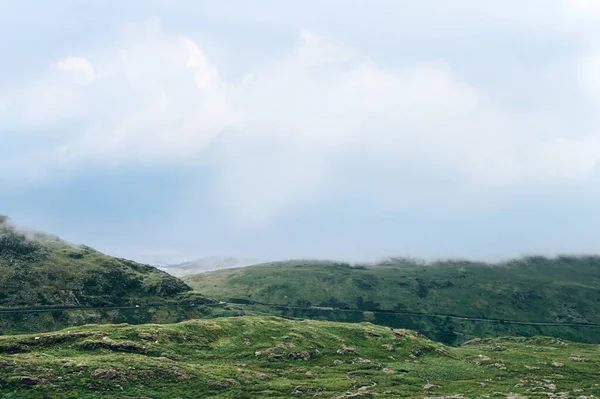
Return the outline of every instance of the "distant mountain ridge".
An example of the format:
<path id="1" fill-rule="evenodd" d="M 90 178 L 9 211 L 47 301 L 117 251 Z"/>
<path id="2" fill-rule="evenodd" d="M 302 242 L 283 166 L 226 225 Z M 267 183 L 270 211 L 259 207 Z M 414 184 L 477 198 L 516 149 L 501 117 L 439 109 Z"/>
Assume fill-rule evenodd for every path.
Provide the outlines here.
<path id="1" fill-rule="evenodd" d="M 498 264 L 453 260 L 426 263 L 409 259 L 395 258 L 376 264 L 351 264 L 343 262 L 293 260 L 211 272 L 196 276 L 188 276 L 183 279 L 195 289 L 219 299 L 230 298 L 243 298 L 263 302 L 283 304 L 310 303 L 314 305 L 369 310 L 380 309 L 452 314 L 528 321 L 533 317 L 547 321 L 600 322 L 600 256 L 560 256 L 553 258 L 532 256 Z"/>
<path id="2" fill-rule="evenodd" d="M 262 263 L 260 260 L 252 258 L 238 258 L 231 256 L 210 256 L 190 261 L 168 265 L 156 266 L 160 269 L 175 276 L 180 277 L 211 271 L 250 266 Z"/>

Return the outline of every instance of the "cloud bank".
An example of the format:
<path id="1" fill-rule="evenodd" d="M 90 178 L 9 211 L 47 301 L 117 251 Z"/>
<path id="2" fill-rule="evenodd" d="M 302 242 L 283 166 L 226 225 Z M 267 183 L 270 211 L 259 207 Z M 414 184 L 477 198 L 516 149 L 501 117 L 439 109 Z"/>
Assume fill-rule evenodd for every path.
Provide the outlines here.
<path id="1" fill-rule="evenodd" d="M 572 109 L 555 109 L 543 101 L 518 108 L 441 57 L 428 57 L 398 65 L 378 61 L 365 50 L 310 29 L 301 29 L 285 53 L 235 78 L 225 77 L 195 39 L 164 27 L 159 18 L 127 26 L 113 41 L 91 50 L 55 59 L 38 77 L 1 95 L 0 122 L 12 128 L 0 131 L 1 139 L 44 143 L 5 156 L 0 166 L 2 174 L 3 183 L 60 179 L 86 172 L 86 168 L 130 165 L 199 168 L 210 168 L 213 177 L 209 185 L 190 189 L 190 194 L 208 196 L 234 224 L 255 229 L 313 203 L 325 203 L 337 195 L 357 196 L 383 212 L 398 211 L 431 195 L 461 195 L 470 204 L 510 186 L 551 184 L 589 179 L 600 159 L 600 134 L 595 113 L 600 97 L 600 43 L 589 36 L 600 12 L 595 1 L 572 0 L 552 3 L 530 1 L 520 13 L 512 1 L 484 8 L 480 2 L 458 1 L 448 12 L 464 11 L 467 18 L 483 21 L 496 18 L 499 25 L 531 30 L 533 25 L 576 42 L 581 50 L 570 61 L 544 78 L 534 75 L 515 78 L 514 84 L 526 95 L 528 78 L 548 83 L 551 96 L 570 95 Z M 445 13 L 445 2 L 438 2 L 433 21 Z M 406 13 L 421 14 L 425 8 L 406 4 Z M 251 13 L 230 18 L 259 18 Z M 513 91 L 514 102 L 521 100 L 519 90 Z"/>

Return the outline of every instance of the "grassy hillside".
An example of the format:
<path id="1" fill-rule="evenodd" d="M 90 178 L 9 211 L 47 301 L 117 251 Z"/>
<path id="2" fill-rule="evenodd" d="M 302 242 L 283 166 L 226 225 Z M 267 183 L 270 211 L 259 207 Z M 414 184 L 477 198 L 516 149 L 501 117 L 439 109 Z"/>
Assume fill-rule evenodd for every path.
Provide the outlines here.
<path id="1" fill-rule="evenodd" d="M 27 313 L 2 313 L 3 308 L 42 306 L 91 306 L 104 307 L 144 305 L 153 302 L 165 303 L 189 300 L 197 304 L 213 301 L 196 293 L 190 292 L 191 288 L 180 280 L 151 266 L 105 255 L 89 247 L 73 245 L 47 234 L 17 228 L 5 216 L 0 216 L 0 335 L 5 334 L 50 331 L 70 326 L 91 323 L 103 323 L 126 322 L 130 323 L 173 322 L 208 316 L 215 312 L 202 308 L 170 308 L 86 310 L 79 310 Z"/>
<path id="2" fill-rule="evenodd" d="M 490 264 L 462 261 L 449 261 L 426 264 L 404 259 L 397 259 L 375 265 L 355 266 L 329 262 L 284 262 L 197 274 L 183 279 L 195 289 L 218 299 L 242 298 L 261 302 L 305 306 L 336 307 L 366 311 L 379 310 L 458 315 L 470 317 L 525 321 L 600 323 L 600 257 L 562 257 L 553 258 L 531 257 L 499 264 Z M 446 329 L 454 329 L 466 339 L 474 333 L 498 335 L 507 332 L 531 335 L 527 331 L 506 326 L 482 326 L 476 331 L 470 331 L 466 323 L 437 320 L 432 327 L 434 338 Z M 558 335 L 588 342 L 599 342 L 598 329 L 564 332 Z M 390 319 L 390 315 L 374 315 L 383 319 Z M 453 336 L 447 342 L 462 338 Z M 312 312 L 299 315 L 312 317 Z"/>
<path id="3" fill-rule="evenodd" d="M 191 289 L 180 280 L 150 266 L 123 259 L 118 259 L 102 254 L 89 247 L 72 245 L 50 235 L 18 229 L 4 216 L 0 216 L 0 307 L 42 305 L 94 305 L 103 306 L 145 303 L 149 301 L 170 299 Z"/>
<path id="4" fill-rule="evenodd" d="M 600 360 L 600 352 L 597 346 L 577 344 L 550 338 L 509 338 L 477 341 L 459 348 L 444 347 L 408 330 L 395 330 L 369 324 L 348 324 L 316 321 L 296 322 L 270 317 L 221 318 L 213 321 L 189 321 L 172 325 L 121 325 L 89 326 L 48 334 L 25 336 L 0 337 L 0 394 L 5 398 L 196 398 L 203 397 L 226 398 L 282 398 L 297 397 L 316 398 L 393 397 L 418 398 L 451 395 L 455 398 L 532 398 L 600 397 L 600 387 L 597 383 L 597 365 Z"/>

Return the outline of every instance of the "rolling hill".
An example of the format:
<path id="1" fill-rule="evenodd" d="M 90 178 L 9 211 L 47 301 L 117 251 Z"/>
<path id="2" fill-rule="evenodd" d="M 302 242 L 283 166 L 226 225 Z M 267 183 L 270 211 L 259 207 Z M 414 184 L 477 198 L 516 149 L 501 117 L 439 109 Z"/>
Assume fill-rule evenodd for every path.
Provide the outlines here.
<path id="1" fill-rule="evenodd" d="M 366 323 L 350 324 L 316 321 L 297 322 L 271 317 L 239 317 L 210 320 L 193 320 L 171 325 L 113 325 L 80 327 L 48 334 L 0 337 L 0 395 L 4 398 L 196 398 L 356 398 L 360 397 L 447 398 L 459 399 L 488 397 L 517 399 L 532 398 L 592 398 L 600 396 L 600 388 L 597 383 L 598 346 L 573 343 L 552 338 L 510 338 L 477 340 L 457 348 L 445 347 L 409 330 L 387 328 Z"/>
<path id="2" fill-rule="evenodd" d="M 0 221 L 0 306 L 65 305 L 84 305 L 101 306 L 135 304 L 173 298 L 192 289 L 180 280 L 151 266 L 139 264 L 129 260 L 113 258 L 86 246 L 73 245 L 48 234 L 16 228 L 6 216 L 1 216 Z"/>
<path id="3" fill-rule="evenodd" d="M 589 342 L 599 342 L 598 330 L 577 329 L 563 330 L 517 328 L 513 325 L 473 325 L 449 319 L 426 320 L 413 314 L 459 315 L 464 317 L 529 322 L 572 323 L 600 323 L 600 257 L 589 256 L 585 257 L 562 256 L 554 258 L 532 257 L 496 264 L 462 261 L 442 261 L 429 264 L 407 259 L 394 259 L 374 265 L 351 265 L 342 263 L 291 261 L 204 273 L 183 278 L 191 287 L 207 295 L 224 300 L 238 299 L 306 308 L 284 314 L 305 317 L 319 317 L 344 321 L 359 321 L 364 319 L 360 312 L 355 316 L 310 309 L 316 307 L 329 307 L 362 311 L 389 311 L 408 314 L 403 318 L 382 312 L 370 316 L 374 321 L 393 326 L 405 325 L 424 332 L 431 329 L 430 336 L 439 340 L 443 330 L 452 330 L 449 337 L 441 339 L 448 343 L 459 342 L 475 335 L 501 335 L 505 333 L 531 335 L 541 333 Z"/>
<path id="4" fill-rule="evenodd" d="M 214 315 L 215 311 L 201 308 L 169 306 L 145 308 L 144 305 L 157 303 L 172 304 L 184 301 L 200 304 L 214 301 L 197 293 L 179 279 L 151 266 L 108 256 L 86 246 L 70 244 L 52 235 L 16 227 L 6 216 L 0 216 L 0 335 L 5 334 L 50 331 L 71 326 L 92 323 L 126 322 L 136 324 L 154 322 L 175 322 Z M 73 308 L 67 310 L 43 311 L 15 311 L 14 308 L 28 308 L 32 307 Z M 79 308 L 83 306 L 95 309 Z M 127 306 L 134 309 L 122 309 Z"/>

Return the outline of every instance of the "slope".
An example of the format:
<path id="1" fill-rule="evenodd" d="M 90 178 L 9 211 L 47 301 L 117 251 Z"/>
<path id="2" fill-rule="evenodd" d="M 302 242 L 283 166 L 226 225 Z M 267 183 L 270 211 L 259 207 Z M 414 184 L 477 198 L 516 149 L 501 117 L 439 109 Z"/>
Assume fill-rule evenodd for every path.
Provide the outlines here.
<path id="1" fill-rule="evenodd" d="M 129 260 L 113 258 L 86 246 L 74 246 L 48 234 L 19 229 L 13 225 L 7 217 L 0 217 L 0 306 L 65 305 L 85 305 L 104 306 L 130 304 L 170 298 L 190 290 L 188 286 L 180 280 L 151 266 L 139 264 Z"/>
<path id="2" fill-rule="evenodd" d="M 441 261 L 430 264 L 404 259 L 394 259 L 374 265 L 350 265 L 341 263 L 292 261 L 211 272 L 188 277 L 183 280 L 195 289 L 219 299 L 228 300 L 235 298 L 268 303 L 353 309 L 365 311 L 388 310 L 399 312 L 456 315 L 468 317 L 523 321 L 594 323 L 600 323 L 600 257 L 581 257 L 561 256 L 556 258 L 530 257 L 499 264 L 492 264 L 464 261 Z M 590 331 L 587 338 L 580 335 L 568 338 L 588 341 L 598 335 L 596 331 Z M 508 331 L 503 327 L 497 332 Z"/>
<path id="3" fill-rule="evenodd" d="M 0 337 L 0 395 L 6 398 L 94 398 L 98 397 L 159 398 L 278 398 L 301 397 L 313 398 L 396 397 L 420 398 L 450 395 L 454 398 L 491 397 L 521 399 L 523 394 L 531 398 L 600 395 L 596 365 L 600 360 L 598 346 L 577 344 L 550 338 L 509 338 L 477 341 L 459 348 L 445 347 L 408 330 L 394 330 L 366 323 L 352 324 L 312 321 L 296 322 L 270 317 L 220 318 L 213 321 L 189 321 L 172 325 L 119 325 L 91 326 L 35 336 Z"/>

